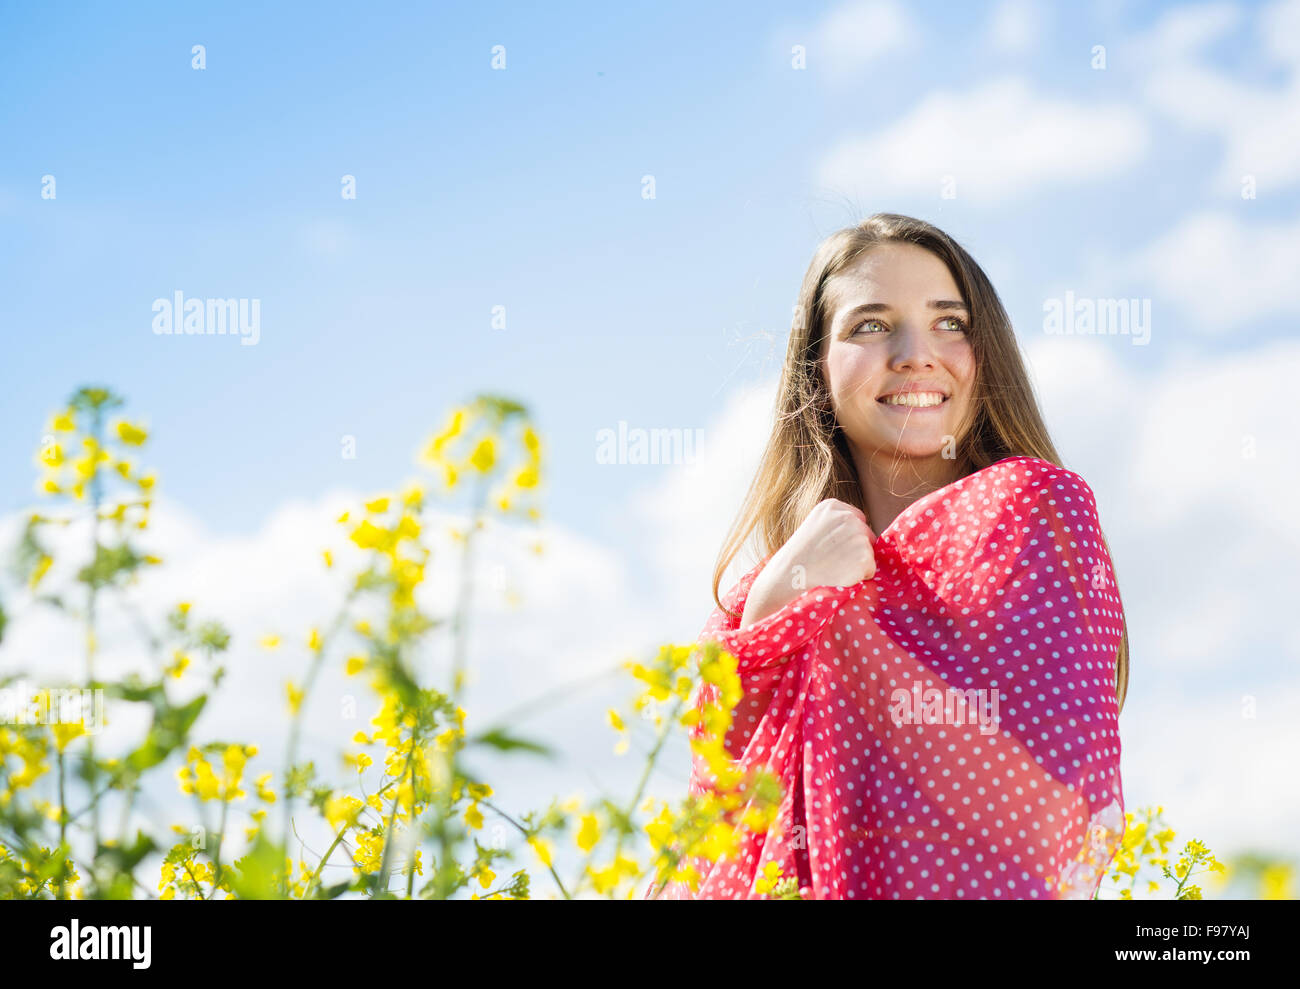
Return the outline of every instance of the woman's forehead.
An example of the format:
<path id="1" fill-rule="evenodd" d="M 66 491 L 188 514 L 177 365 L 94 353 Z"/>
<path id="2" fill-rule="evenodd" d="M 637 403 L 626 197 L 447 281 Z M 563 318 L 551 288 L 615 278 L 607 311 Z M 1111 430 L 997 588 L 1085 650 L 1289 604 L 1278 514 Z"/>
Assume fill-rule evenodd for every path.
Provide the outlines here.
<path id="1" fill-rule="evenodd" d="M 956 284 L 946 264 L 930 251 L 910 244 L 886 244 L 870 249 L 841 270 L 828 278 L 826 284 L 827 311 L 833 313 L 850 306 L 868 303 L 882 303 L 896 305 L 913 302 L 917 294 L 932 293 L 927 297 L 961 299 Z M 890 294 L 899 294 L 900 298 L 890 298 Z"/>

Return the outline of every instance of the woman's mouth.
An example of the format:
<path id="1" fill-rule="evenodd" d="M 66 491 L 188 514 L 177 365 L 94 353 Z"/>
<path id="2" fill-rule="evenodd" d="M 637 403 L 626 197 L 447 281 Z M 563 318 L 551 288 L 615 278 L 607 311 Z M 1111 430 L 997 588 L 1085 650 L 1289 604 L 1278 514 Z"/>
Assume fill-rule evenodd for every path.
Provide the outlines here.
<path id="1" fill-rule="evenodd" d="M 950 397 L 938 392 L 914 392 L 885 396 L 877 399 L 877 403 L 892 411 L 911 412 L 923 412 L 941 409 L 948 401 Z"/>

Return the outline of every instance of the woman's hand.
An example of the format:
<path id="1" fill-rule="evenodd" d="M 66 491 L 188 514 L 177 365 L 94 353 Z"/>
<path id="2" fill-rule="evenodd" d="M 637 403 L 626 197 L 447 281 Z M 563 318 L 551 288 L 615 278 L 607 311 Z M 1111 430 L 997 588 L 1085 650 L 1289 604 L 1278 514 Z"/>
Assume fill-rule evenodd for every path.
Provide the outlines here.
<path id="1" fill-rule="evenodd" d="M 809 588 L 820 586 L 850 586 L 875 575 L 874 545 L 875 537 L 862 510 L 836 499 L 825 499 L 817 504 L 783 546 L 772 556 L 751 587 L 742 616 L 740 627 L 744 628 L 779 610 Z"/>

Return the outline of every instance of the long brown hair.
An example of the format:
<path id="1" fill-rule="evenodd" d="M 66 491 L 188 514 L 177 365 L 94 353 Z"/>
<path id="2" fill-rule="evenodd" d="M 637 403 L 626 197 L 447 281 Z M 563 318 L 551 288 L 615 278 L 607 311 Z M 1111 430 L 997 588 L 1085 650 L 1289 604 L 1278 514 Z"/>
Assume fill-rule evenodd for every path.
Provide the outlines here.
<path id="1" fill-rule="evenodd" d="M 718 597 L 722 575 L 752 532 L 757 532 L 765 556 L 782 547 L 818 502 L 832 497 L 868 511 L 848 442 L 836 421 L 823 374 L 823 349 L 829 318 L 826 283 L 873 247 L 890 242 L 913 244 L 931 252 L 945 262 L 969 309 L 971 321 L 969 336 L 975 360 L 974 386 L 968 413 L 955 439 L 957 477 L 963 477 L 1010 456 L 1030 456 L 1064 467 L 1045 426 L 1008 315 L 986 274 L 964 248 L 935 226 L 913 217 L 879 212 L 826 238 L 816 249 L 801 285 L 780 382 L 774 427 L 748 493 L 719 553 L 713 577 L 713 596 L 719 607 L 738 618 Z M 1122 618 L 1123 632 L 1116 659 L 1116 687 L 1120 711 L 1123 706 L 1128 684 L 1128 625 Z"/>

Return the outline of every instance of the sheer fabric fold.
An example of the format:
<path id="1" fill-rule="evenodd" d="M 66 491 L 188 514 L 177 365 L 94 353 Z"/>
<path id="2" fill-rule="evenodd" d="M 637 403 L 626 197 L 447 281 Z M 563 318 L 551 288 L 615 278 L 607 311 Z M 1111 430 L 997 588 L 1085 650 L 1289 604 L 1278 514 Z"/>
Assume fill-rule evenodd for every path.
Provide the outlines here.
<path id="1" fill-rule="evenodd" d="M 776 823 L 765 833 L 744 832 L 737 852 L 713 864 L 694 860 L 704 879 L 694 894 L 682 881 L 649 886 L 646 899 L 761 898 L 754 884 L 770 861 L 797 879 L 806 899 L 1084 898 L 1091 897 L 1122 840 L 1124 827 L 1115 667 L 1122 631 L 1121 605 L 1099 525 L 1094 494 L 1080 475 L 1037 458 L 1012 456 L 917 499 L 875 541 L 876 575 L 848 587 L 812 586 L 774 613 L 746 628 L 719 608 L 709 617 L 699 639 L 716 641 L 736 657 L 744 691 L 725 744 L 744 768 L 763 765 L 783 782 L 784 797 Z M 722 601 L 739 615 L 766 558 L 742 577 Z M 707 764 L 694 758 L 689 791 L 698 795 L 712 784 Z M 697 702 L 717 701 L 716 687 L 704 684 Z"/>

